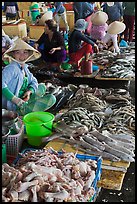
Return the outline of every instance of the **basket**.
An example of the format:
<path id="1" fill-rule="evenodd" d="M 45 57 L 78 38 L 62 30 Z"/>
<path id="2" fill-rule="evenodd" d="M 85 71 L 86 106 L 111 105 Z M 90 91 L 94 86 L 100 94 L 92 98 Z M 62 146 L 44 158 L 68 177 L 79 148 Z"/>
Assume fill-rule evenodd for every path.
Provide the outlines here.
<path id="1" fill-rule="evenodd" d="M 6 148 L 7 152 L 6 150 L 7 155 L 17 156 L 21 148 L 24 136 L 24 124 L 22 124 L 22 125 L 19 132 L 18 133 L 13 135 L 9 134 L 7 139 L 6 142 Z"/>
<path id="2" fill-rule="evenodd" d="M 97 195 L 99 188 L 97 186 L 97 182 L 100 180 L 102 171 L 101 164 L 102 166 L 102 158 L 99 156 L 84 155 L 82 154 L 76 154 L 76 158 L 80 160 L 89 160 L 89 159 L 97 161 L 97 168 L 95 178 L 92 184 L 91 185 L 95 190 L 95 191 L 94 195 L 90 198 L 89 202 L 94 202 L 95 199 Z M 22 154 L 19 154 L 13 162 L 13 165 L 17 165 L 17 164 L 22 157 L 23 153 L 24 155 L 28 152 L 32 150 L 33 151 L 38 151 L 38 149 L 34 148 L 28 148 L 24 149 L 21 153 Z M 61 150 L 60 152 L 59 150 L 58 154 L 62 154 Z"/>

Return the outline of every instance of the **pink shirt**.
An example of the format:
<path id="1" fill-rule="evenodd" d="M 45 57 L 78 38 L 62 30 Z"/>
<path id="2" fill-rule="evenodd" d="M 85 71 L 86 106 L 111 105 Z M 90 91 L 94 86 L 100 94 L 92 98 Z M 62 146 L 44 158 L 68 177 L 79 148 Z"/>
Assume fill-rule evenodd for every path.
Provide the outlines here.
<path id="1" fill-rule="evenodd" d="M 96 40 L 102 40 L 106 33 L 106 32 L 108 25 L 106 22 L 105 24 L 101 25 L 93 25 L 92 23 L 91 32 L 91 37 Z"/>

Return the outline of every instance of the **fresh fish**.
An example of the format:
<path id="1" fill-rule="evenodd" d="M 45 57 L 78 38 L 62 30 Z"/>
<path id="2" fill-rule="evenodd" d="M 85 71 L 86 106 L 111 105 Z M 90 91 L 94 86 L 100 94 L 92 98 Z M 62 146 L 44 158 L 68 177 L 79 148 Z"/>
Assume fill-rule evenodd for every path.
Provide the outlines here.
<path id="1" fill-rule="evenodd" d="M 115 143 L 115 144 L 108 141 L 105 142 L 111 147 L 115 148 L 115 150 L 118 150 L 123 152 L 133 157 L 136 155 L 133 153 L 134 152 L 130 150 L 123 146 L 120 146 L 119 143 Z"/>
<path id="2" fill-rule="evenodd" d="M 123 140 L 130 142 L 131 141 L 135 141 L 135 137 L 133 135 L 125 134 L 121 134 L 123 133 L 119 134 L 112 134 L 112 136 L 114 139 L 118 139 L 122 141 L 125 141 Z"/>
<path id="3" fill-rule="evenodd" d="M 132 135 L 128 137 L 130 138 L 128 139 L 123 136 L 126 134 L 112 134 L 107 131 L 108 130 L 103 130 L 105 131 L 102 131 L 102 134 L 110 137 L 115 140 L 116 140 L 117 143 L 122 146 L 131 150 L 131 149 L 134 150 L 135 148 L 135 139 Z"/>
<path id="4" fill-rule="evenodd" d="M 112 147 L 111 147 L 104 142 L 103 143 L 105 147 L 105 151 L 110 153 L 113 154 L 118 157 L 122 160 L 128 162 L 134 162 L 135 161 L 133 157 L 119 150 L 116 150 Z"/>
<path id="5" fill-rule="evenodd" d="M 95 136 L 98 140 L 103 142 L 104 141 L 114 142 L 115 144 L 115 140 L 114 140 L 108 136 L 102 134 L 98 131 L 96 130 L 94 130 L 90 132 L 93 136 Z"/>
<path id="6" fill-rule="evenodd" d="M 92 155 L 101 156 L 104 160 L 104 158 L 112 161 L 116 161 L 117 162 L 121 160 L 121 159 L 114 155 L 110 153 L 103 151 L 98 152 L 94 151 L 93 151 L 90 149 L 77 148 L 80 150 L 88 154 Z"/>
<path id="7" fill-rule="evenodd" d="M 124 142 L 118 139 L 115 139 L 118 144 L 119 145 L 126 148 L 130 150 L 134 150 L 135 148 L 135 142 L 131 142 L 130 140 L 130 142 L 128 141 Z"/>
<path id="8" fill-rule="evenodd" d="M 96 140 L 92 137 L 85 135 L 84 134 L 83 139 L 84 141 L 88 142 L 88 143 L 93 145 L 99 149 L 102 150 L 106 149 L 105 148 L 102 144 L 103 143 L 99 142 L 96 138 Z"/>

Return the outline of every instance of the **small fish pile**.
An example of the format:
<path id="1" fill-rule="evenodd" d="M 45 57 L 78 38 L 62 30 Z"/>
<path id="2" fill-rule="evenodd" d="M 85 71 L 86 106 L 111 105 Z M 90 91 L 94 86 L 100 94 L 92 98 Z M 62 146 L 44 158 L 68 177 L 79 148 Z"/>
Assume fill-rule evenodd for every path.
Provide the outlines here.
<path id="1" fill-rule="evenodd" d="M 129 59 L 117 59 L 107 67 L 102 70 L 101 69 L 100 75 L 101 73 L 101 77 L 106 78 L 133 78 L 134 80 L 135 76 L 135 66 L 133 62 L 128 60 Z"/>
<path id="2" fill-rule="evenodd" d="M 90 198 L 94 195 L 95 191 L 94 187 L 92 185 L 96 175 L 97 165 L 97 161 L 90 159 L 84 160 L 79 160 L 74 153 L 64 152 L 60 154 L 50 147 L 49 149 L 35 150 L 31 150 L 21 155 L 21 157 L 15 166 L 9 166 L 6 162 L 2 166 L 2 201 L 5 202 L 88 202 Z"/>
<path id="3" fill-rule="evenodd" d="M 133 104 L 129 104 L 129 105 L 117 108 L 118 109 L 113 109 L 112 114 L 110 114 L 106 121 L 104 119 L 103 128 L 104 130 L 105 128 L 111 132 L 116 133 L 119 128 L 117 127 L 121 126 L 120 130 L 125 127 L 132 131 L 135 131 L 135 106 Z"/>
<path id="4" fill-rule="evenodd" d="M 100 100 L 97 96 L 93 95 L 93 93 L 88 93 L 86 92 L 85 94 L 84 90 L 80 89 L 82 90 L 77 91 L 75 95 L 72 99 L 68 101 L 67 106 L 68 104 L 68 108 L 72 108 L 81 107 L 86 108 L 88 110 L 93 112 L 94 111 L 100 111 L 106 108 L 107 104 L 104 100 Z"/>
<path id="5" fill-rule="evenodd" d="M 105 66 L 111 63 L 117 55 L 117 54 L 112 52 L 108 50 L 105 50 L 101 51 L 99 53 L 95 53 L 92 55 L 92 59 L 93 63 L 98 65 Z"/>
<path id="6" fill-rule="evenodd" d="M 94 113 L 90 111 L 85 108 L 81 107 L 76 107 L 78 108 L 74 108 L 70 109 L 61 115 L 60 119 L 61 119 L 68 125 L 72 124 L 73 123 L 74 125 L 78 124 L 82 126 L 85 125 L 87 126 L 85 127 L 87 127 L 89 131 L 93 129 L 92 128 L 96 127 L 97 128 L 101 128 L 103 124 L 103 118 L 104 120 L 103 116 L 99 116 L 96 111 L 96 113 Z"/>

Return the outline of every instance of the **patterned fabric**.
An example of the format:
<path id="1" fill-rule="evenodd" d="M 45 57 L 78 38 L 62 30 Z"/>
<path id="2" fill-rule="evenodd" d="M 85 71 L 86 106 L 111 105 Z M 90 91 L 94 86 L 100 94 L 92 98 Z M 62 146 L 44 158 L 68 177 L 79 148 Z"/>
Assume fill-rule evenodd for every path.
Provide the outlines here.
<path id="1" fill-rule="evenodd" d="M 91 29 L 91 33 L 90 33 L 92 38 L 96 40 L 102 40 L 106 33 L 106 32 L 108 25 L 106 22 L 104 25 L 93 25 L 93 23 Z"/>

